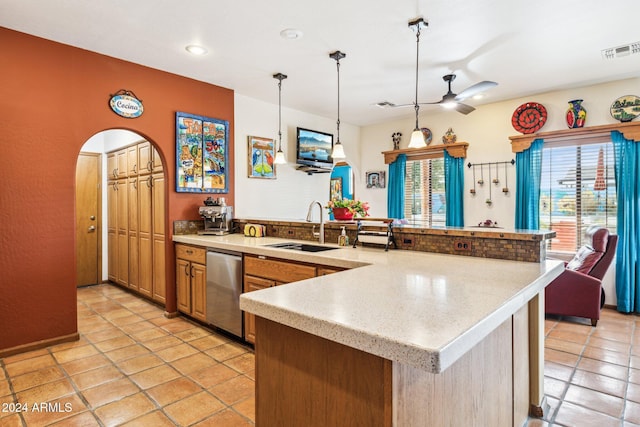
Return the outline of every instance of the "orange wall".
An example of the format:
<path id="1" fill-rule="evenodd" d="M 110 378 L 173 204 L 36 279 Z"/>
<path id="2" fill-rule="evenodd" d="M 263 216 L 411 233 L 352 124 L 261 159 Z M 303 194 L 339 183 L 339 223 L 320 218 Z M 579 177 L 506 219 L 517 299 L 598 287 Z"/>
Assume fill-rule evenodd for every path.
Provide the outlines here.
<path id="1" fill-rule="evenodd" d="M 0 192 L 0 351 L 77 332 L 76 317 L 74 187 L 76 160 L 81 147 L 93 135 L 106 129 L 121 128 L 139 133 L 155 144 L 164 160 L 167 182 L 167 311 L 175 312 L 175 265 L 172 238 L 172 222 L 179 219 L 198 219 L 197 208 L 207 196 L 175 192 L 175 112 L 180 111 L 229 121 L 229 186 L 228 203 L 234 204 L 233 150 L 234 96 L 230 90 L 9 30 L 0 28 Z M 125 119 L 113 113 L 108 106 L 110 95 L 121 89 L 133 91 L 144 103 L 144 114 L 138 119 Z"/>

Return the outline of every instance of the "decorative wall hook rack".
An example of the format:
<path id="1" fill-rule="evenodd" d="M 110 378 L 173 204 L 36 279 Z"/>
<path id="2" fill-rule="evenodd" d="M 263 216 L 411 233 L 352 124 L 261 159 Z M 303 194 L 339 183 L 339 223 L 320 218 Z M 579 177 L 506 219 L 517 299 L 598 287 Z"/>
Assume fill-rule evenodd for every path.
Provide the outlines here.
<path id="1" fill-rule="evenodd" d="M 513 165 L 515 164 L 515 160 L 513 159 L 509 161 L 495 162 L 475 163 L 470 163 L 470 161 L 467 165 L 467 167 L 470 168 L 474 166 L 483 166 L 487 165 L 492 166 L 490 165 L 509 164 Z"/>
<path id="2" fill-rule="evenodd" d="M 470 189 L 470 193 L 475 196 L 476 192 L 476 183 L 482 186 L 484 183 L 484 168 L 487 167 L 489 176 L 489 184 L 499 185 L 500 184 L 499 173 L 499 165 L 504 165 L 504 171 L 505 185 L 502 189 L 502 191 L 506 196 L 508 192 L 509 194 L 507 167 L 508 164 L 515 165 L 515 160 L 513 159 L 509 161 L 496 162 L 474 163 L 470 162 L 467 164 L 468 168 L 473 168 L 473 188 Z M 486 200 L 487 207 L 492 205 L 492 190 L 491 185 L 489 185 L 489 196 Z M 478 165 L 480 168 L 480 179 L 476 181 L 476 176 L 475 172 Z M 492 179 L 492 167 L 495 167 L 495 177 Z"/>

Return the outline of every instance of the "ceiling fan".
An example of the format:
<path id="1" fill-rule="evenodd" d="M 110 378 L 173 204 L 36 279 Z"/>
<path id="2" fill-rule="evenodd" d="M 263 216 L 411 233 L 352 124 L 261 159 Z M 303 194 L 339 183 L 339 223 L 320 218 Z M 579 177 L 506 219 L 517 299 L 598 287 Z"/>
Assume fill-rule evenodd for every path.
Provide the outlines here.
<path id="1" fill-rule="evenodd" d="M 434 102 L 418 103 L 418 105 L 427 105 L 440 104 L 444 107 L 454 109 L 459 112 L 466 115 L 475 110 L 475 108 L 461 102 L 464 100 L 498 85 L 498 83 L 491 81 L 483 81 L 470 86 L 459 94 L 453 93 L 451 89 L 451 82 L 456 79 L 456 74 L 448 74 L 443 76 L 443 80 L 448 83 L 448 90 L 446 94 L 444 94 L 441 100 Z M 376 103 L 377 106 L 382 108 L 389 107 L 402 107 L 415 106 L 415 103 L 398 105 L 387 101 Z"/>
<path id="2" fill-rule="evenodd" d="M 451 89 L 451 82 L 456 79 L 456 74 L 448 74 L 443 76 L 443 80 L 448 83 L 448 89 L 447 94 L 443 95 L 442 99 L 436 102 L 420 103 L 421 105 L 436 104 L 440 104 L 444 107 L 454 109 L 459 112 L 466 115 L 475 110 L 475 107 L 460 102 L 477 94 L 485 91 L 497 85 L 497 83 L 492 81 L 483 81 L 470 86 L 459 94 L 453 93 Z"/>

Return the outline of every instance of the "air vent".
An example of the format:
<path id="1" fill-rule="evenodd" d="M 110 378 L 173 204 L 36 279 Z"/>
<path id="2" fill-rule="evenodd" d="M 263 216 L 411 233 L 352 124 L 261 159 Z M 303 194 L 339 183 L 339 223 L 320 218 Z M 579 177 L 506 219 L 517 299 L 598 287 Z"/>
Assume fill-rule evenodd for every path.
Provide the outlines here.
<path id="1" fill-rule="evenodd" d="M 613 59 L 628 56 L 634 54 L 640 53 L 640 42 L 631 43 L 631 44 L 605 49 L 604 48 L 601 52 L 603 59 Z"/>

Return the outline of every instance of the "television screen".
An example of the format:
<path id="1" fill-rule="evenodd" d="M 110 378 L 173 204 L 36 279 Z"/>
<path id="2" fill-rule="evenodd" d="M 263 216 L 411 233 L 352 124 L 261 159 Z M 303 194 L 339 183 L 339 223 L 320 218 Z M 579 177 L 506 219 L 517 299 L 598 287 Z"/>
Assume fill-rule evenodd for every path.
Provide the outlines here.
<path id="1" fill-rule="evenodd" d="M 333 160 L 331 154 L 333 147 L 333 135 L 331 134 L 307 129 L 297 127 L 297 163 L 311 166 L 326 167 L 332 164 Z"/>

